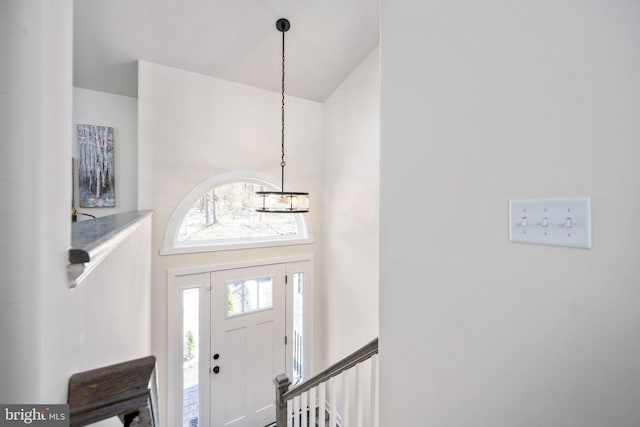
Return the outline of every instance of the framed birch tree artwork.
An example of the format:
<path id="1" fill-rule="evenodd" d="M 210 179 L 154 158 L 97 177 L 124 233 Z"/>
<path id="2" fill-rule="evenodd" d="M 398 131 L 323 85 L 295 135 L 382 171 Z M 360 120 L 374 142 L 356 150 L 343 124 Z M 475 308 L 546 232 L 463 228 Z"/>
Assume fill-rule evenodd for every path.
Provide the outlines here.
<path id="1" fill-rule="evenodd" d="M 114 133 L 112 127 L 77 124 L 78 161 L 79 207 L 115 207 L 114 147 Z"/>

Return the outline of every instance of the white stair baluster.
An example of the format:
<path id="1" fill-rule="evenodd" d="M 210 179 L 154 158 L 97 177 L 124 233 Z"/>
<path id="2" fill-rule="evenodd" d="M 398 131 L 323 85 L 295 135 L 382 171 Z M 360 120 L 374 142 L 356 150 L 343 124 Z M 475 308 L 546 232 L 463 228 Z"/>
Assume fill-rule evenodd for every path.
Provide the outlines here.
<path id="1" fill-rule="evenodd" d="M 319 395 L 318 404 L 319 420 L 318 425 L 321 427 L 325 427 L 326 421 L 326 382 L 322 382 L 318 388 Z"/>
<path id="2" fill-rule="evenodd" d="M 286 412 L 282 409 L 276 411 L 279 421 L 289 427 L 379 427 L 379 373 L 378 342 L 376 338 L 311 379 L 312 381 L 300 384 L 292 393 L 296 395 L 286 402 Z M 282 400 L 283 393 L 289 383 L 285 375 L 278 375 L 274 381 L 276 385 L 276 401 L 280 405 L 285 404 Z"/>
<path id="3" fill-rule="evenodd" d="M 293 424 L 294 427 L 300 427 L 300 401 L 301 397 L 297 396 L 293 398 L 294 423 Z"/>
<path id="4" fill-rule="evenodd" d="M 361 390 L 361 384 L 362 378 L 361 367 L 362 363 L 355 366 L 355 398 L 357 406 L 356 419 L 356 427 L 363 427 L 363 394 Z"/>
<path id="5" fill-rule="evenodd" d="M 308 416 L 307 418 L 308 412 L 308 396 L 309 398 L 308 392 L 303 392 L 301 395 L 300 407 L 301 409 L 301 419 L 300 426 L 303 427 L 308 427 Z"/>
<path id="6" fill-rule="evenodd" d="M 350 387 L 351 369 L 342 373 L 342 388 L 343 400 L 342 427 L 349 427 L 350 417 Z"/>
<path id="7" fill-rule="evenodd" d="M 336 427 L 337 423 L 337 394 L 338 380 L 340 376 L 339 375 L 332 378 L 328 383 L 330 390 L 330 403 L 329 407 L 330 413 L 330 426 Z"/>
<path id="8" fill-rule="evenodd" d="M 308 427 L 315 427 L 316 401 L 316 391 L 317 387 L 315 387 L 309 390 L 309 399 L 308 408 L 309 414 L 309 422 Z"/>
<path id="9" fill-rule="evenodd" d="M 372 427 L 379 427 L 379 422 L 378 416 L 379 396 L 378 392 L 379 384 L 378 361 L 378 355 L 374 355 L 371 359 L 371 393 L 370 397 L 371 405 L 370 404 L 371 413 Z"/>
<path id="10" fill-rule="evenodd" d="M 292 415 L 294 410 L 293 405 L 293 400 L 288 400 L 287 403 L 287 425 L 288 427 L 292 427 Z"/>

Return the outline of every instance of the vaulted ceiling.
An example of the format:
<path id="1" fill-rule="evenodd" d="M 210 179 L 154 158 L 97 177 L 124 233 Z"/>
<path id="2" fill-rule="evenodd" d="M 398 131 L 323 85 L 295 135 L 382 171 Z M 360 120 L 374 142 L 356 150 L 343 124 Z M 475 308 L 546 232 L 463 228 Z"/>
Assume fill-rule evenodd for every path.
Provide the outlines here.
<path id="1" fill-rule="evenodd" d="M 137 60 L 144 60 L 274 91 L 280 91 L 281 76 L 281 34 L 275 28 L 275 21 L 282 16 L 290 20 L 292 29 L 286 33 L 286 72 L 287 94 L 323 102 L 379 42 L 379 0 L 76 0 L 74 7 L 74 86 L 137 97 Z"/>

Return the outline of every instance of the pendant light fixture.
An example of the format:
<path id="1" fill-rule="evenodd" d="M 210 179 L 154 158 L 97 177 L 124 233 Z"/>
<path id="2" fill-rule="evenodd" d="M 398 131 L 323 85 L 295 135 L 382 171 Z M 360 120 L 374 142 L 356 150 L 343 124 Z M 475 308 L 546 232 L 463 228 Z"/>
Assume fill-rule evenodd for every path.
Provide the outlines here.
<path id="1" fill-rule="evenodd" d="M 262 191 L 256 192 L 257 198 L 257 207 L 256 211 L 260 212 L 281 213 L 303 213 L 309 211 L 309 193 L 285 191 L 284 183 L 285 157 L 284 137 L 285 135 L 285 44 L 285 34 L 290 28 L 290 23 L 286 18 L 281 18 L 276 23 L 276 29 L 282 33 L 282 80 L 281 93 L 282 97 L 281 108 L 281 160 L 280 164 L 281 170 L 281 191 Z"/>

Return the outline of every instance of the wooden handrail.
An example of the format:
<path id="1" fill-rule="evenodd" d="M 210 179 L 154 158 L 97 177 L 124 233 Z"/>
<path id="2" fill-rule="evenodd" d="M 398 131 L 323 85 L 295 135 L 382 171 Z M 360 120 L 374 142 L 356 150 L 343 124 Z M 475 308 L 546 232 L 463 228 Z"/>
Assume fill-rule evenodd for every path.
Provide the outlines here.
<path id="1" fill-rule="evenodd" d="M 68 401 L 70 409 L 70 427 L 80 427 L 92 424 L 119 415 L 125 419 L 125 426 L 130 425 L 135 417 L 140 417 L 141 425 L 154 426 L 159 426 L 156 377 L 156 359 L 154 355 L 84 372 L 74 374 L 69 381 Z"/>
<path id="2" fill-rule="evenodd" d="M 368 359 L 378 353 L 378 337 L 370 342 L 308 380 L 300 384 L 292 389 L 285 392 L 281 395 L 281 402 L 286 402 L 305 392 L 350 368 Z"/>

